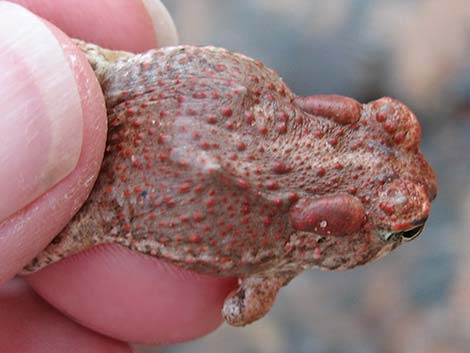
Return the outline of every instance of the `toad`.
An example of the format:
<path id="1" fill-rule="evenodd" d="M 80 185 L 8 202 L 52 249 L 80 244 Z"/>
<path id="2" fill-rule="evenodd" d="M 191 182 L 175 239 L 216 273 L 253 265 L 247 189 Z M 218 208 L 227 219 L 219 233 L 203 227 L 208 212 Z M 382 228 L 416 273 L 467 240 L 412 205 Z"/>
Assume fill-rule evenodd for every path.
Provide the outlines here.
<path id="1" fill-rule="evenodd" d="M 105 155 L 97 181 L 86 203 L 50 245 L 25 268 L 24 273 L 36 271 L 63 258 L 103 243 L 115 243 L 144 254 L 166 260 L 181 267 L 206 274 L 239 277 L 239 288 L 226 299 L 222 313 L 226 321 L 235 326 L 245 325 L 262 317 L 271 307 L 279 289 L 304 270 L 314 268 L 329 270 L 348 269 L 378 259 L 406 241 L 416 238 L 422 231 L 437 191 L 436 176 L 419 149 L 421 130 L 417 118 L 404 104 L 391 98 L 382 98 L 363 105 L 349 97 L 329 95 L 303 97 L 295 95 L 275 72 L 258 61 L 222 48 L 185 46 L 169 47 L 138 54 L 106 50 L 92 44 L 76 41 L 93 68 L 104 93 L 108 115 L 108 137 Z"/>

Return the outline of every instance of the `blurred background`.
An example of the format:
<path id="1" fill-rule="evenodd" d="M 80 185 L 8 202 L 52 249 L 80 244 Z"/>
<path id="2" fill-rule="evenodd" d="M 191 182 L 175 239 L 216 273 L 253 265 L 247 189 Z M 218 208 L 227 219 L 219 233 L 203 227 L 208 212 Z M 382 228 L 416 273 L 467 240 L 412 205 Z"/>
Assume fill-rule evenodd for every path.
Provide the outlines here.
<path id="1" fill-rule="evenodd" d="M 379 0 L 245 0 L 231 1 L 201 0 L 195 1 L 163 0 L 175 20 L 183 44 L 222 46 L 261 60 L 268 66 L 276 69 L 295 93 L 302 95 L 329 93 L 348 95 L 364 102 L 386 95 L 400 99 L 416 113 L 423 127 L 422 149 L 437 172 L 440 190 L 424 235 L 375 263 L 345 272 L 328 273 L 317 270 L 306 272 L 281 291 L 274 307 L 266 318 L 245 328 L 235 329 L 225 325 L 211 335 L 189 343 L 160 348 L 140 347 L 140 352 L 197 353 L 282 353 L 464 353 L 470 350 L 470 36 L 470 7 L 466 0 L 391 1 Z"/>

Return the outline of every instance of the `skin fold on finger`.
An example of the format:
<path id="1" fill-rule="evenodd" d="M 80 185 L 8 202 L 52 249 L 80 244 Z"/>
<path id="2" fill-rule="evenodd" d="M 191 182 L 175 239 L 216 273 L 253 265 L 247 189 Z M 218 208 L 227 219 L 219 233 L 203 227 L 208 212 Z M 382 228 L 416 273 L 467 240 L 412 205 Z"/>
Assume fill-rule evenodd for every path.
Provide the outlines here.
<path id="1" fill-rule="evenodd" d="M 41 299 L 20 279 L 14 279 L 0 289 L 0 351 L 11 353 L 61 353 L 65 352 L 72 353 L 86 353 L 90 352 L 99 353 L 113 352 L 118 353 L 131 353 L 132 349 L 126 344 L 100 335 L 81 326 L 65 317 Z"/>
<path id="2" fill-rule="evenodd" d="M 92 187 L 98 173 L 104 151 L 106 135 L 106 117 L 105 108 L 100 87 L 92 70 L 84 56 L 63 33 L 51 25 L 46 24 L 52 33 L 51 40 L 57 40 L 57 47 L 62 50 L 76 82 L 81 104 L 83 124 L 81 153 L 75 169 L 46 193 L 42 195 L 25 207 L 0 223 L 0 284 L 12 277 L 42 249 L 49 243 L 52 239 L 67 223 L 86 199 Z M 27 11 L 19 7 L 17 11 Z M 32 14 L 30 19 L 35 20 Z"/>
<path id="3" fill-rule="evenodd" d="M 177 44 L 177 33 L 172 20 L 165 8 L 159 0 L 72 0 L 68 1 L 44 0 L 39 2 L 35 0 L 15 0 L 13 1 L 24 6 L 43 18 L 54 24 L 71 37 L 76 37 L 109 48 L 119 50 L 125 50 L 133 52 L 141 52 L 152 48 Z"/>
<path id="4" fill-rule="evenodd" d="M 78 322 L 101 333 L 127 342 L 148 344 L 180 342 L 204 335 L 218 327 L 222 323 L 221 310 L 225 296 L 236 287 L 236 278 L 220 278 L 195 274 L 149 256 L 138 255 L 118 245 L 103 245 L 91 249 L 81 254 L 67 258 L 25 278 L 30 285 L 45 299 Z"/>

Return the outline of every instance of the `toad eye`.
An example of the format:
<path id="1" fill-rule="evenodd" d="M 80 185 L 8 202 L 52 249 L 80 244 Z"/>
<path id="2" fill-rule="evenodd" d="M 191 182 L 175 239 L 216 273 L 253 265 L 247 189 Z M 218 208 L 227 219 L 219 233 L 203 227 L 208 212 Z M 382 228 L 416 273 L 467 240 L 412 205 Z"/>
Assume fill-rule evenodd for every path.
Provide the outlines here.
<path id="1" fill-rule="evenodd" d="M 392 240 L 399 240 L 410 241 L 418 237 L 422 232 L 424 228 L 424 225 L 419 225 L 419 226 L 409 229 L 409 230 L 391 233 L 383 234 L 382 238 L 387 241 Z"/>
<path id="2" fill-rule="evenodd" d="M 400 232 L 398 234 L 402 239 L 406 241 L 410 241 L 418 237 L 422 232 L 424 228 L 424 225 L 421 225 L 406 231 Z"/>

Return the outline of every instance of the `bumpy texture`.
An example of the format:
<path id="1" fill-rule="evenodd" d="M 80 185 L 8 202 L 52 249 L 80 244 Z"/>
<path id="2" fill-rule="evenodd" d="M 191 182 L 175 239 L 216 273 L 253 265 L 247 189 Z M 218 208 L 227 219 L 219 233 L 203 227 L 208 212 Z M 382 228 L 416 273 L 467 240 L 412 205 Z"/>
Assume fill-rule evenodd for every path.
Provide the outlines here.
<path id="1" fill-rule="evenodd" d="M 94 45 L 76 41 L 92 64 L 105 95 L 109 120 L 107 149 L 98 180 L 86 204 L 62 232 L 24 271 L 31 272 L 92 246 L 104 243 L 117 243 L 139 252 L 164 259 L 188 269 L 208 274 L 238 276 L 240 280 L 239 289 L 227 298 L 223 310 L 224 318 L 233 325 L 244 325 L 261 317 L 269 310 L 279 289 L 303 270 L 314 267 L 326 269 L 348 269 L 381 257 L 406 240 L 414 238 L 421 232 L 437 190 L 435 175 L 419 150 L 421 130 L 416 117 L 404 104 L 387 97 L 363 105 L 350 98 L 338 96 L 298 97 L 289 90 L 276 73 L 257 61 L 221 48 L 184 46 L 164 48 L 139 55 L 105 50 Z"/>

